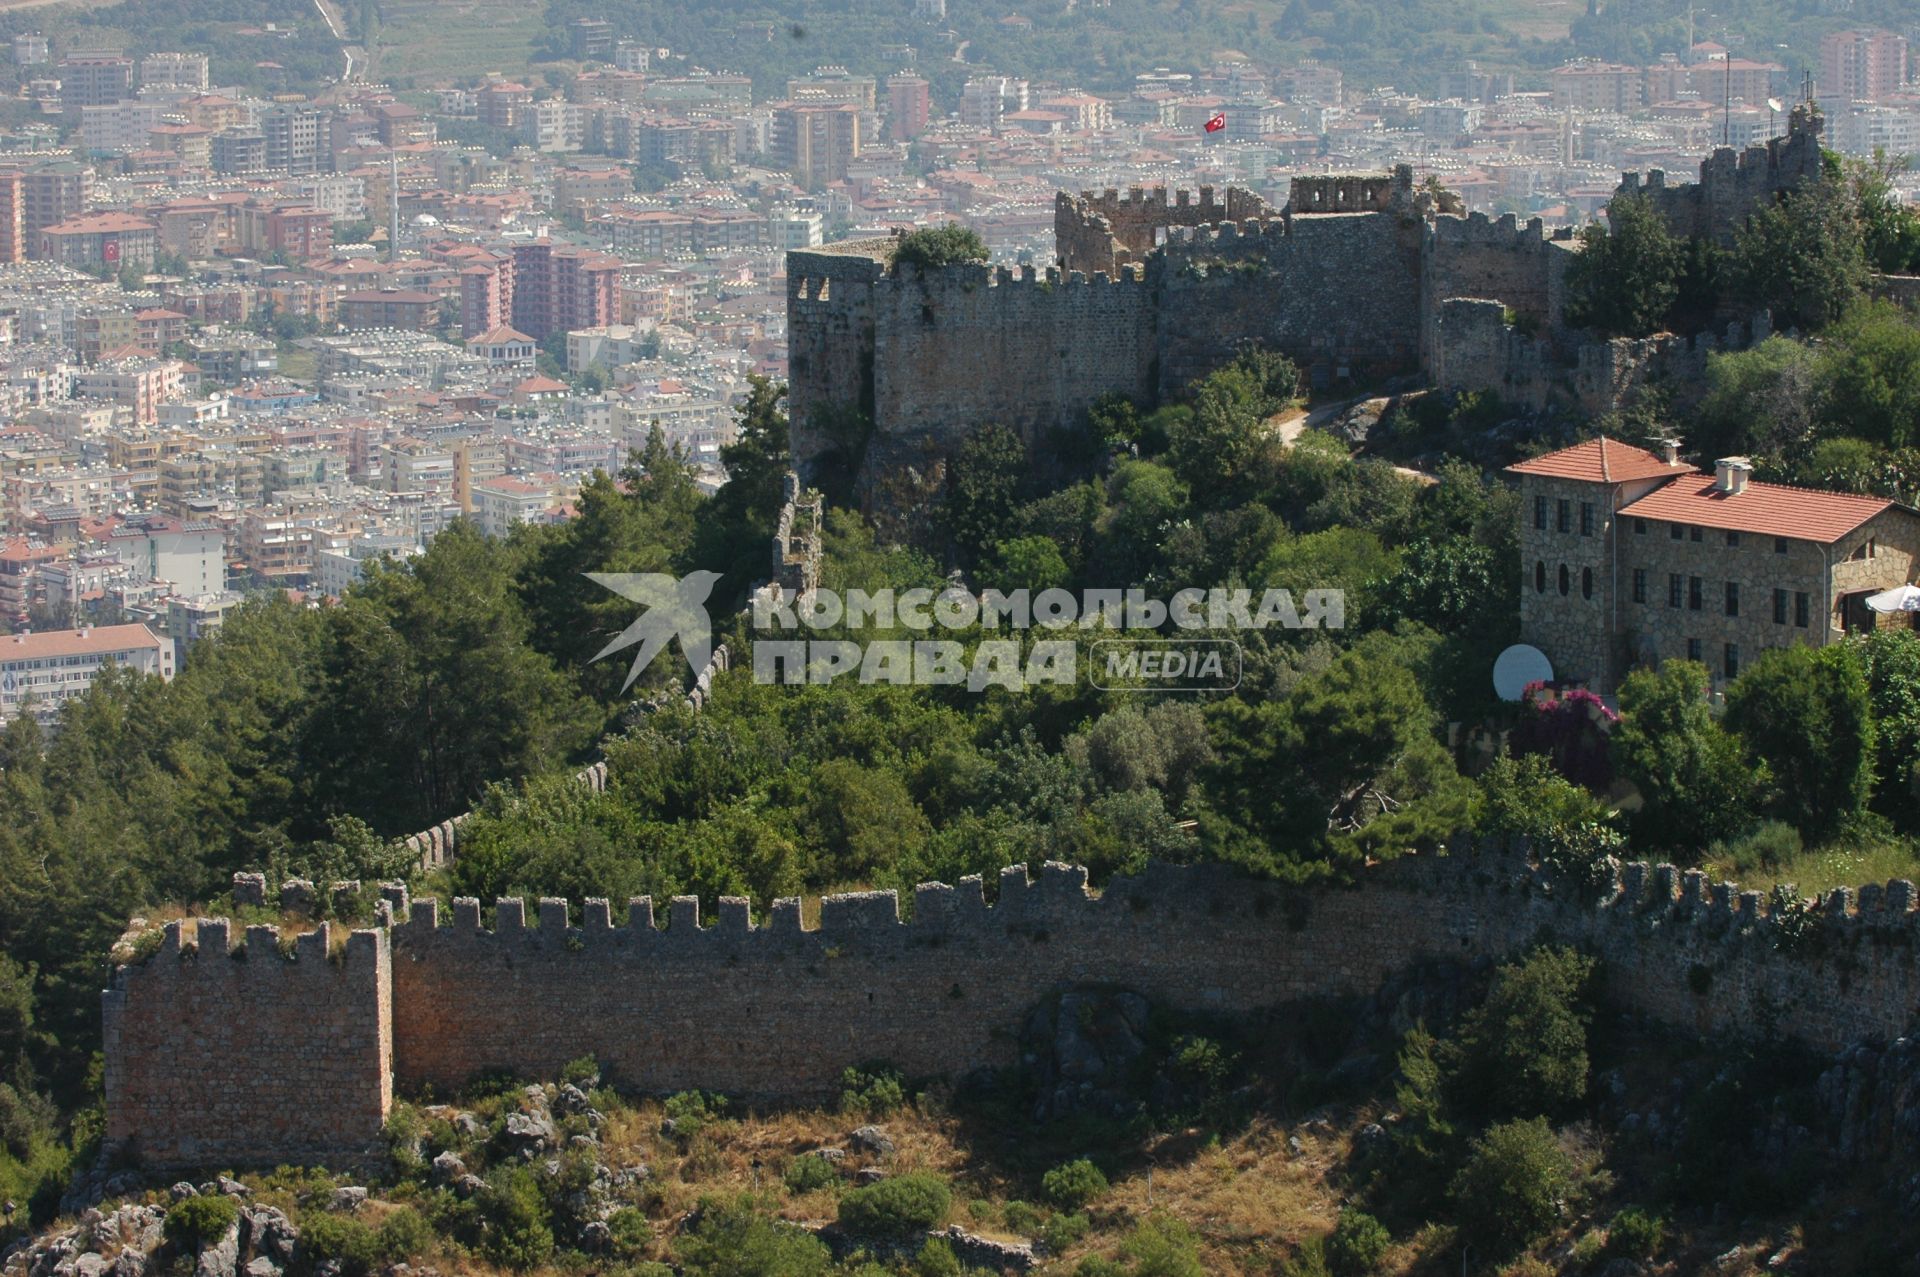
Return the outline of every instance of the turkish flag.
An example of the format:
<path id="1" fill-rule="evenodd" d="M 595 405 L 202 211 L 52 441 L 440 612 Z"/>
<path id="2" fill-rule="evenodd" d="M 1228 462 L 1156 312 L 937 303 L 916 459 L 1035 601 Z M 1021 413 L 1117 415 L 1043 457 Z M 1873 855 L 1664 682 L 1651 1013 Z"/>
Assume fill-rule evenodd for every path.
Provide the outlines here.
<path id="1" fill-rule="evenodd" d="M 1226 125 L 1226 117 L 1224 113 L 1217 113 L 1207 120 L 1204 126 L 1206 132 L 1210 133 L 1219 131 L 1224 129 Z"/>
<path id="2" fill-rule="evenodd" d="M 118 261 L 120 256 L 120 245 L 117 239 L 110 239 L 103 242 L 102 249 L 102 257 L 105 262 L 110 263 Z"/>

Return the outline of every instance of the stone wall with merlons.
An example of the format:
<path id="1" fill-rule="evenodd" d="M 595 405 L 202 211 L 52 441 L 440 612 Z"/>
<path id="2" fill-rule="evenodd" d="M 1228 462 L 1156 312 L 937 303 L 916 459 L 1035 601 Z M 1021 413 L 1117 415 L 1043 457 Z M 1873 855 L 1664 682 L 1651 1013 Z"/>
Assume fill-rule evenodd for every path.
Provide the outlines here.
<path id="1" fill-rule="evenodd" d="M 1003 873 L 992 905 L 979 878 L 917 888 L 908 922 L 891 892 L 825 898 L 816 930 L 802 928 L 799 900 L 778 901 L 758 925 L 747 900 L 722 899 L 717 920 L 704 926 L 695 898 L 675 898 L 662 931 L 649 900 L 632 901 L 616 920 L 610 902 L 500 901 L 489 929 L 478 901 L 396 903 L 393 928 L 355 933 L 340 963 L 309 949 L 289 964 L 250 929 L 246 960 L 193 954 L 176 939 L 142 964 L 121 969 L 108 995 L 109 1131 L 154 1163 L 236 1164 L 349 1158 L 377 1140 L 390 1084 L 384 1066 L 390 1027 L 392 1086 L 445 1093 L 490 1070 L 551 1077 L 569 1060 L 592 1053 L 617 1085 L 646 1093 L 698 1088 L 747 1098 L 810 1098 L 832 1093 L 845 1066 L 884 1059 L 914 1076 L 953 1075 L 1013 1062 L 1026 1013 L 1056 990 L 1078 985 L 1124 986 L 1173 1009 L 1234 1015 L 1320 996 L 1367 995 L 1412 962 L 1514 955 L 1543 940 L 1577 945 L 1600 956 L 1613 1002 L 1699 1034 L 1774 1033 L 1824 1049 L 1906 1033 L 1920 996 L 1914 888 L 1905 881 L 1843 893 L 1776 917 L 1757 895 L 1666 866 L 1627 865 L 1588 901 L 1515 856 L 1460 835 L 1449 856 L 1412 856 L 1366 871 L 1359 886 L 1290 889 L 1217 867 L 1154 866 L 1091 897 L 1083 869 L 1049 863 L 1034 882 L 1018 866 Z M 219 953 L 225 927 L 201 923 L 201 950 Z"/>
<path id="2" fill-rule="evenodd" d="M 107 1141 L 148 1166 L 216 1166 L 361 1160 L 377 1147 L 392 1098 L 390 937 L 385 929 L 354 931 L 335 954 L 333 924 L 324 922 L 283 950 L 278 926 L 250 926 L 237 947 L 225 918 L 166 925 L 158 948 L 143 961 L 118 967 L 102 996 Z"/>

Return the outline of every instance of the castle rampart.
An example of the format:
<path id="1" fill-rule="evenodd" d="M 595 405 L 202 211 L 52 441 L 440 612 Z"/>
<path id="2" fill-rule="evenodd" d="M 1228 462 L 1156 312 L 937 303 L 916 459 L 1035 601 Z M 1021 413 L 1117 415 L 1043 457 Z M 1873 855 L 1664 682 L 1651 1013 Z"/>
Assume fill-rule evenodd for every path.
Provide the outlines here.
<path id="1" fill-rule="evenodd" d="M 1709 238 L 1730 247 L 1735 233 L 1754 209 L 1775 202 L 1783 193 L 1820 180 L 1824 161 L 1820 139 L 1824 124 L 1818 109 L 1811 101 L 1795 104 L 1789 115 L 1787 134 L 1737 152 L 1728 146 L 1717 149 L 1701 164 L 1698 183 L 1669 183 L 1663 170 L 1624 174 L 1615 196 L 1643 196 L 1666 220 L 1672 233 L 1684 237 Z"/>
<path id="2" fill-rule="evenodd" d="M 691 896 L 669 901 L 662 930 L 651 900 L 586 902 L 501 900 L 488 929 L 479 900 L 414 903 L 390 890 L 395 926 L 352 936 L 343 960 L 327 959 L 324 939 L 304 941 L 293 963 L 278 957 L 272 928 L 249 929 L 246 958 L 225 958 L 226 924 L 203 920 L 197 951 L 174 925 L 159 953 L 120 969 L 106 997 L 110 1134 L 155 1165 L 350 1158 L 377 1139 L 391 1088 L 448 1090 L 489 1069 L 550 1076 L 566 1061 L 591 1052 L 619 1085 L 651 1092 L 697 1087 L 745 1096 L 806 1097 L 828 1093 L 845 1065 L 885 1058 L 913 1075 L 951 1075 L 1012 1062 L 1025 1013 L 1055 990 L 1084 983 L 1130 987 L 1171 1008 L 1235 1015 L 1320 996 L 1365 995 L 1410 963 L 1506 957 L 1544 939 L 1579 945 L 1600 956 L 1614 1003 L 1699 1034 L 1775 1033 L 1825 1049 L 1906 1033 L 1920 997 L 1920 918 L 1909 882 L 1837 892 L 1790 918 L 1769 913 L 1760 896 L 1668 866 L 1625 865 L 1590 903 L 1521 859 L 1462 835 L 1448 857 L 1410 857 L 1366 871 L 1361 886 L 1293 890 L 1217 867 L 1153 866 L 1090 897 L 1083 869 L 1049 864 L 1033 882 L 1021 867 L 1002 872 L 992 904 L 980 879 L 917 888 L 906 922 L 891 892 L 825 898 L 816 930 L 803 928 L 799 900 L 778 900 L 758 923 L 749 901 L 725 898 L 709 926 Z"/>
<path id="3" fill-rule="evenodd" d="M 145 1164 L 198 1166 L 362 1158 L 376 1146 L 392 1099 L 392 985 L 389 935 L 385 929 L 352 932 L 336 954 L 333 923 L 291 939 L 274 926 L 250 926 L 236 948 L 227 919 L 167 923 L 151 957 L 119 967 L 102 997 L 107 1140 Z"/>

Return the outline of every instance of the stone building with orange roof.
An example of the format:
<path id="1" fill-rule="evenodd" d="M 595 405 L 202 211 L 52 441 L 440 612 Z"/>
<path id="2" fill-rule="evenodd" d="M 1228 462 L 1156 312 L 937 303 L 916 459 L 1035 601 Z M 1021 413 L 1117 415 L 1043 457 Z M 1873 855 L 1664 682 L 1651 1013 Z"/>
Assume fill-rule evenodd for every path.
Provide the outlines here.
<path id="1" fill-rule="evenodd" d="M 1508 467 L 1520 485 L 1521 638 L 1547 654 L 1558 678 L 1610 694 L 1629 670 L 1681 657 L 1705 663 L 1717 685 L 1732 680 L 1764 650 L 1800 643 L 1821 647 L 1881 621 L 1863 602 L 1871 594 L 1913 581 L 1920 564 L 1920 512 L 1886 499 L 1753 481 L 1746 458 L 1721 458 L 1710 475 L 1679 459 L 1677 443 L 1657 453 L 1602 437 Z"/>

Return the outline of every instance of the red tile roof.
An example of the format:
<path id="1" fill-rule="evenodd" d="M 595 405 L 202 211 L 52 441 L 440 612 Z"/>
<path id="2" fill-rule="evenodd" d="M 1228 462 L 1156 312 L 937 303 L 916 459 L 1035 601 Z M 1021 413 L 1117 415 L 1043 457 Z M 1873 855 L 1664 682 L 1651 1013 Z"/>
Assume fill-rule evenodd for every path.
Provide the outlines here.
<path id="1" fill-rule="evenodd" d="M 1696 468 L 1685 463 L 1670 465 L 1660 456 L 1641 448 L 1601 437 L 1507 467 L 1507 472 L 1511 473 L 1603 483 L 1610 483 L 1694 473 Z"/>
<path id="2" fill-rule="evenodd" d="M 526 344 L 534 344 L 533 338 L 507 325 L 500 325 L 465 340 L 469 348 L 481 345 L 494 345 L 511 343 Z"/>
<path id="3" fill-rule="evenodd" d="M 1831 544 L 1895 504 L 1887 499 L 1750 481 L 1741 493 L 1719 491 L 1712 476 L 1694 475 L 1669 483 L 1622 508 L 1619 515 Z"/>
<path id="4" fill-rule="evenodd" d="M 9 662 L 32 659 L 54 658 L 92 653 L 111 654 L 139 649 L 160 649 L 162 641 L 141 623 L 94 627 L 89 630 L 68 630 L 14 635 L 0 640 L 0 661 Z"/>

